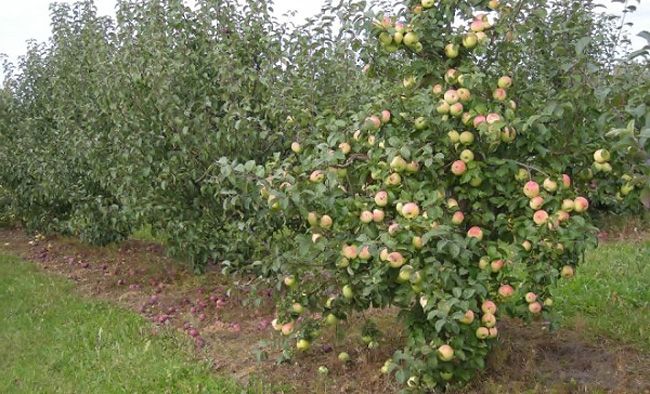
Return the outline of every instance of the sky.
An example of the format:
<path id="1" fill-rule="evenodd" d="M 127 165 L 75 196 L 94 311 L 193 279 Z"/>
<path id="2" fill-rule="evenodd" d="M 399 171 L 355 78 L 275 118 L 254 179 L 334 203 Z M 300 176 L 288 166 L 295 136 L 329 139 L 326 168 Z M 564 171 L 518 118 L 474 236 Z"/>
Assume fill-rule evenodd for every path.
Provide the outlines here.
<path id="1" fill-rule="evenodd" d="M 26 51 L 26 42 L 30 39 L 34 39 L 40 42 L 46 41 L 50 37 L 49 14 L 48 5 L 51 0 L 2 0 L 2 11 L 0 18 L 0 52 L 8 55 L 9 59 L 14 61 Z M 628 0 L 630 4 L 636 5 L 639 9 L 626 20 L 635 23 L 630 30 L 635 50 L 640 48 L 647 42 L 635 35 L 642 30 L 650 30 L 650 0 L 641 0 L 639 4 L 636 0 Z M 275 0 L 275 12 L 279 16 L 290 10 L 299 11 L 293 20 L 297 22 L 318 12 L 324 0 Z M 116 0 L 95 0 L 99 13 L 103 15 L 112 15 Z M 620 13 L 623 4 L 617 3 L 612 3 L 612 0 L 600 0 L 611 12 Z M 59 0 L 63 2 L 73 3 L 73 0 Z"/>

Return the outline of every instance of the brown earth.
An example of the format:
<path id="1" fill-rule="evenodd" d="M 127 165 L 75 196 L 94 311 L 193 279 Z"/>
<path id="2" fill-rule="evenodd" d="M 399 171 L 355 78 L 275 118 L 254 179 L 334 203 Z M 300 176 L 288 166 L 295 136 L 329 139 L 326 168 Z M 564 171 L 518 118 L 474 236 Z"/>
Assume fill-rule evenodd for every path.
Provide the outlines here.
<path id="1" fill-rule="evenodd" d="M 401 329 L 393 310 L 375 310 L 355 317 L 334 331 L 324 333 L 320 341 L 308 352 L 296 356 L 291 363 L 277 364 L 285 341 L 269 326 L 273 316 L 273 289 L 258 289 L 244 279 L 233 280 L 221 275 L 216 268 L 201 276 L 194 275 L 179 262 L 165 256 L 162 246 L 150 242 L 130 241 L 110 247 L 89 247 L 69 238 L 53 238 L 37 241 L 18 230 L 0 230 L 0 250 L 35 262 L 45 271 L 64 276 L 73 281 L 81 294 L 109 301 L 140 313 L 151 320 L 156 330 L 171 328 L 188 334 L 196 334 L 197 356 L 209 360 L 217 373 L 232 376 L 250 387 L 252 392 L 339 393 L 394 393 L 400 390 L 391 378 L 379 374 L 379 367 L 401 345 Z M 577 331 L 561 330 L 550 333 L 542 323 L 528 326 L 512 320 L 501 326 L 499 342 L 488 361 L 488 366 L 470 386 L 456 392 L 462 393 L 650 393 L 650 355 L 642 354 L 629 347 L 604 339 L 596 343 L 588 343 Z M 372 318 L 385 333 L 378 350 L 368 350 L 353 327 L 361 325 L 365 318 Z M 344 366 L 336 359 L 340 351 L 348 351 L 353 361 Z M 329 375 L 325 377 L 317 373 L 320 365 L 328 366 Z"/>

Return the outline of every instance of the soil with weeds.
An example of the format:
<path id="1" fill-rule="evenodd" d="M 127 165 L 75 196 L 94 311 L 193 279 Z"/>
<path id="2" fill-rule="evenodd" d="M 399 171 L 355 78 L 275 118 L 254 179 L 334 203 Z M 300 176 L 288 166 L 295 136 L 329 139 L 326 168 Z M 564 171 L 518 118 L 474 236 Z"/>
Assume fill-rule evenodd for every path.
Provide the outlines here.
<path id="1" fill-rule="evenodd" d="M 157 328 L 168 327 L 176 329 L 193 339 L 198 357 L 210 360 L 216 373 L 234 376 L 254 392 L 337 393 L 395 393 L 400 389 L 393 378 L 381 375 L 379 369 L 395 350 L 402 347 L 403 335 L 394 309 L 374 310 L 357 315 L 335 329 L 327 330 L 308 352 L 296 355 L 290 362 L 280 363 L 284 341 L 272 328 L 275 289 L 255 287 L 243 278 L 236 280 L 225 277 L 216 269 L 197 277 L 181 263 L 165 256 L 162 246 L 150 242 L 130 241 L 107 247 L 91 247 L 69 238 L 52 238 L 36 240 L 27 236 L 20 230 L 0 230 L 0 250 L 36 262 L 43 270 L 62 275 L 75 282 L 80 293 L 113 302 L 142 314 Z M 556 393 L 599 392 L 626 393 L 650 393 L 649 355 L 642 354 L 632 348 L 604 340 L 597 343 L 588 343 L 578 332 L 565 330 L 549 333 L 542 323 L 527 326 L 509 319 L 500 329 L 499 343 L 490 356 L 486 370 L 481 371 L 473 383 L 456 393 L 550 392 Z M 362 343 L 358 329 L 368 317 L 384 332 L 378 349 L 370 350 Z M 340 351 L 347 351 L 353 360 L 344 366 L 336 357 Z M 325 376 L 318 373 L 319 366 L 326 366 L 330 373 Z"/>

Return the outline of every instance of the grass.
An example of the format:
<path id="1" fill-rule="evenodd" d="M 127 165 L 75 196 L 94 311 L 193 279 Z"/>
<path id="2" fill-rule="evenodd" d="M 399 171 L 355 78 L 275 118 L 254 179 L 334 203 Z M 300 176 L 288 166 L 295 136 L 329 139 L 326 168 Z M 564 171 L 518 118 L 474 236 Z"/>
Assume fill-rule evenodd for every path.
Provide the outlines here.
<path id="1" fill-rule="evenodd" d="M 650 242 L 617 241 L 605 243 L 587 255 L 585 263 L 578 268 L 576 277 L 569 281 L 562 281 L 554 293 L 557 307 L 566 324 L 582 331 L 590 337 L 606 337 L 635 346 L 644 351 L 650 351 Z"/>
<path id="2" fill-rule="evenodd" d="M 127 393 L 239 393 L 243 390 L 232 380 L 215 376 L 207 364 L 192 360 L 191 344 L 184 338 L 169 329 L 154 336 L 151 324 L 135 313 L 115 307 L 107 303 L 87 300 L 74 293 L 73 283 L 38 272 L 35 265 L 0 254 L 0 393 L 62 392 L 67 393 L 82 392 Z"/>

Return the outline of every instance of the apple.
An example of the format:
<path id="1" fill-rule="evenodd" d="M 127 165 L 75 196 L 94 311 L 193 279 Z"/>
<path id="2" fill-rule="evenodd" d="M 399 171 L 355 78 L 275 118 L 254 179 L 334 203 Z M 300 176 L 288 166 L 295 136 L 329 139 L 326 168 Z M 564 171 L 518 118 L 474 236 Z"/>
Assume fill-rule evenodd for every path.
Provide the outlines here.
<path id="1" fill-rule="evenodd" d="M 528 306 L 529 311 L 533 314 L 539 314 L 542 310 L 542 305 L 538 302 L 532 302 L 534 303 L 530 303 Z"/>
<path id="2" fill-rule="evenodd" d="M 452 68 L 447 70 L 444 78 L 447 83 L 452 84 L 456 83 L 458 79 L 459 75 L 457 70 Z"/>
<path id="3" fill-rule="evenodd" d="M 543 197 L 539 196 L 535 196 L 537 197 L 532 198 L 529 203 L 530 208 L 534 210 L 538 210 L 543 206 L 544 202 L 544 201 Z"/>
<path id="4" fill-rule="evenodd" d="M 487 115 L 486 120 L 488 124 L 493 124 L 501 120 L 502 119 L 500 115 L 496 113 L 491 113 Z"/>
<path id="5" fill-rule="evenodd" d="M 507 76 L 503 76 L 498 79 L 497 85 L 499 88 L 506 89 L 512 86 L 512 81 L 511 77 Z"/>
<path id="6" fill-rule="evenodd" d="M 490 261 L 489 257 L 485 256 L 483 256 L 479 261 L 478 265 L 481 270 L 484 270 L 490 267 Z"/>
<path id="7" fill-rule="evenodd" d="M 384 221 L 385 215 L 384 211 L 379 209 L 374 209 L 372 213 L 372 220 L 376 223 L 380 223 Z"/>
<path id="8" fill-rule="evenodd" d="M 307 218 L 307 220 L 310 226 L 315 227 L 318 223 L 318 217 L 316 213 L 314 212 L 309 212 Z"/>
<path id="9" fill-rule="evenodd" d="M 315 183 L 319 183 L 323 181 L 325 176 L 325 175 L 322 171 L 318 170 L 316 170 L 311 173 L 309 178 L 310 182 Z"/>
<path id="10" fill-rule="evenodd" d="M 339 143 L 339 148 L 342 153 L 346 155 L 351 151 L 351 147 L 349 143 L 345 142 L 344 142 L 340 144 Z"/>
<path id="11" fill-rule="evenodd" d="M 327 229 L 331 228 L 333 222 L 332 218 L 328 215 L 323 215 L 320 219 L 320 225 L 322 228 Z"/>
<path id="12" fill-rule="evenodd" d="M 434 6 L 435 2 L 435 0 L 422 0 L 421 3 L 422 7 L 425 8 L 431 8 Z"/>
<path id="13" fill-rule="evenodd" d="M 495 10 L 499 7 L 500 3 L 500 1 L 498 0 L 490 0 L 488 3 L 488 8 L 492 9 L 490 10 Z"/>
<path id="14" fill-rule="evenodd" d="M 415 161 L 412 161 L 408 163 L 406 167 L 406 171 L 410 173 L 415 173 L 419 171 L 419 167 L 420 167 L 419 163 Z"/>
<path id="15" fill-rule="evenodd" d="M 472 151 L 468 149 L 466 149 L 462 151 L 460 155 L 460 159 L 466 163 L 468 163 L 474 160 L 474 155 Z"/>
<path id="16" fill-rule="evenodd" d="M 535 302 L 537 300 L 537 296 L 536 294 L 532 292 L 528 292 L 525 296 L 525 298 L 526 302 L 530 304 L 531 303 Z"/>
<path id="17" fill-rule="evenodd" d="M 488 38 L 487 34 L 486 33 L 481 31 L 482 32 L 475 32 L 479 42 L 479 44 L 483 44 L 487 42 Z"/>
<path id="18" fill-rule="evenodd" d="M 496 305 L 493 301 L 489 300 L 485 300 L 482 304 L 481 309 L 483 313 L 488 314 L 495 314 L 497 310 L 497 306 Z"/>
<path id="19" fill-rule="evenodd" d="M 539 210 L 534 213 L 533 217 L 533 221 L 538 225 L 542 225 L 548 222 L 549 216 L 547 212 L 543 210 Z"/>
<path id="20" fill-rule="evenodd" d="M 422 238 L 418 236 L 414 236 L 412 239 L 412 246 L 416 249 L 421 249 L 423 246 L 423 240 Z"/>
<path id="21" fill-rule="evenodd" d="M 447 208 L 451 210 L 458 209 L 459 207 L 459 205 L 457 200 L 453 198 L 449 198 L 447 201 Z"/>
<path id="22" fill-rule="evenodd" d="M 485 339 L 489 337 L 489 332 L 488 328 L 484 327 L 480 327 L 476 329 L 476 334 L 475 334 L 478 339 Z"/>
<path id="23" fill-rule="evenodd" d="M 301 145 L 297 142 L 293 142 L 291 145 L 291 149 L 294 153 L 298 154 L 301 153 L 302 149 Z"/>
<path id="24" fill-rule="evenodd" d="M 450 106 L 446 101 L 442 100 L 441 100 L 436 108 L 436 112 L 439 114 L 445 114 L 449 113 L 451 107 Z"/>
<path id="25" fill-rule="evenodd" d="M 563 222 L 569 220 L 570 216 L 570 215 L 567 211 L 561 210 L 556 213 L 557 221 L 559 222 Z"/>
<path id="26" fill-rule="evenodd" d="M 357 258 L 358 254 L 357 247 L 354 245 L 344 245 L 342 249 L 342 256 L 350 260 L 353 260 Z"/>
<path id="27" fill-rule="evenodd" d="M 467 235 L 470 238 L 475 238 L 479 240 L 479 241 L 483 239 L 483 233 L 481 228 L 477 226 L 473 226 L 468 230 Z"/>
<path id="28" fill-rule="evenodd" d="M 378 38 L 381 44 L 385 46 L 389 46 L 392 42 L 393 40 L 393 36 L 386 32 L 383 32 L 379 34 Z"/>
<path id="29" fill-rule="evenodd" d="M 557 191 L 558 187 L 558 183 L 549 178 L 546 178 L 543 183 L 543 186 L 545 190 L 551 193 Z"/>
<path id="30" fill-rule="evenodd" d="M 388 203 L 388 193 L 385 191 L 381 191 L 377 192 L 374 198 L 374 200 L 377 206 L 381 207 L 385 207 Z"/>
<path id="31" fill-rule="evenodd" d="M 526 240 L 522 242 L 522 248 L 526 251 L 528 252 L 532 250 L 532 243 L 530 241 Z"/>
<path id="32" fill-rule="evenodd" d="M 325 366 L 320 366 L 318 369 L 319 374 L 324 375 L 328 375 L 329 371 L 327 367 Z"/>
<path id="33" fill-rule="evenodd" d="M 381 119 L 380 119 L 382 124 L 386 124 L 386 123 L 390 122 L 391 118 L 391 112 L 387 110 L 383 110 L 381 113 Z"/>
<path id="34" fill-rule="evenodd" d="M 478 43 L 478 38 L 476 34 L 471 32 L 466 34 L 463 38 L 462 43 L 465 48 L 469 49 L 473 49 Z"/>
<path id="35" fill-rule="evenodd" d="M 587 211 L 588 207 L 589 207 L 589 203 L 587 199 L 581 196 L 577 197 L 574 201 L 574 208 L 575 212 L 581 213 Z"/>
<path id="36" fill-rule="evenodd" d="M 452 347 L 446 344 L 440 346 L 437 350 L 437 354 L 440 360 L 443 361 L 447 362 L 452 360 L 454 356 L 454 351 Z"/>
<path id="37" fill-rule="evenodd" d="M 373 115 L 365 119 L 363 127 L 366 130 L 370 131 L 374 131 L 378 130 L 381 126 L 381 121 L 378 116 Z"/>
<path id="38" fill-rule="evenodd" d="M 469 145 L 473 143 L 475 139 L 474 134 L 468 131 L 465 131 L 460 134 L 459 139 L 460 143 L 461 143 L 465 145 Z"/>
<path id="39" fill-rule="evenodd" d="M 489 333 L 489 338 L 496 338 L 498 334 L 498 330 L 497 327 L 492 327 L 488 329 Z"/>
<path id="40" fill-rule="evenodd" d="M 372 257 L 369 247 L 370 246 L 363 246 L 360 251 L 358 256 L 360 260 L 367 261 Z"/>
<path id="41" fill-rule="evenodd" d="M 292 322 L 288 322 L 290 323 L 283 324 L 281 330 L 282 334 L 285 336 L 286 336 L 290 335 L 293 331 L 294 327 L 294 323 Z"/>
<path id="42" fill-rule="evenodd" d="M 303 306 L 299 303 L 294 303 L 291 308 L 292 312 L 297 314 L 301 314 L 305 311 L 304 310 Z"/>
<path id="43" fill-rule="evenodd" d="M 383 248 L 380 252 L 379 256 L 381 261 L 387 261 L 389 253 L 387 248 Z"/>
<path id="44" fill-rule="evenodd" d="M 506 89 L 498 88 L 494 90 L 493 94 L 493 98 L 498 101 L 505 101 L 507 97 Z"/>
<path id="45" fill-rule="evenodd" d="M 544 306 L 549 307 L 553 306 L 553 299 L 549 298 L 548 298 L 544 300 L 543 305 Z"/>
<path id="46" fill-rule="evenodd" d="M 398 32 L 403 33 L 406 31 L 406 27 L 404 23 L 400 21 L 396 21 L 394 27 L 394 29 Z"/>
<path id="47" fill-rule="evenodd" d="M 459 211 L 458 211 L 454 213 L 451 220 L 453 224 L 458 225 L 462 224 L 462 223 L 464 220 L 464 216 L 463 212 Z"/>
<path id="48" fill-rule="evenodd" d="M 604 149 L 600 149 L 596 151 L 595 151 L 593 155 L 594 159 L 597 163 L 606 163 L 610 158 L 610 154 L 608 150 Z"/>
<path id="49" fill-rule="evenodd" d="M 368 211 L 369 210 L 365 210 L 361 212 L 360 217 L 360 221 L 365 224 L 368 224 L 372 222 L 374 217 L 373 216 L 372 212 Z"/>
<path id="50" fill-rule="evenodd" d="M 388 231 L 391 236 L 396 234 L 399 230 L 400 229 L 400 225 L 397 223 L 393 223 L 389 225 L 388 230 Z"/>
<path id="51" fill-rule="evenodd" d="M 437 96 L 441 95 L 443 91 L 443 87 L 441 84 L 437 84 L 433 86 L 432 89 L 433 94 Z"/>
<path id="52" fill-rule="evenodd" d="M 471 310 L 467 310 L 463 316 L 459 321 L 461 324 L 470 325 L 474 321 L 475 317 L 475 315 L 473 311 Z"/>
<path id="53" fill-rule="evenodd" d="M 463 125 L 469 125 L 472 121 L 472 114 L 468 112 L 464 112 L 461 118 L 461 123 L 462 121 Z"/>
<path id="54" fill-rule="evenodd" d="M 414 125 L 415 129 L 418 130 L 423 130 L 427 127 L 427 123 L 426 118 L 422 117 L 419 117 L 415 120 Z"/>
<path id="55" fill-rule="evenodd" d="M 504 260 L 500 259 L 496 259 L 498 260 L 495 260 L 490 263 L 490 267 L 492 272 L 495 273 L 499 272 L 503 268 L 505 264 Z"/>
<path id="56" fill-rule="evenodd" d="M 459 48 L 457 44 L 453 44 L 451 43 L 445 46 L 445 53 L 448 58 L 453 59 L 459 56 Z"/>
<path id="57" fill-rule="evenodd" d="M 401 177 L 399 173 L 391 173 L 393 174 L 389 175 L 385 181 L 385 184 L 389 186 L 397 186 L 401 184 Z"/>
<path id="58" fill-rule="evenodd" d="M 350 361 L 350 357 L 348 353 L 346 352 L 340 352 L 338 356 L 339 361 L 343 362 L 344 363 L 348 363 L 346 362 Z"/>
<path id="59" fill-rule="evenodd" d="M 457 91 L 453 89 L 451 89 L 445 92 L 443 97 L 446 102 L 451 105 L 457 103 L 459 100 L 459 96 Z"/>
<path id="60" fill-rule="evenodd" d="M 569 212 L 573 211 L 574 207 L 574 201 L 570 199 L 564 199 L 562 203 L 561 208 L 564 211 Z"/>
<path id="61" fill-rule="evenodd" d="M 403 79 L 403 85 L 406 89 L 410 89 L 414 88 L 416 84 L 416 80 L 414 76 L 410 76 Z"/>
<path id="62" fill-rule="evenodd" d="M 287 287 L 292 288 L 298 283 L 293 275 L 289 275 L 291 276 L 286 276 L 284 279 L 284 283 Z"/>
<path id="63" fill-rule="evenodd" d="M 466 88 L 461 88 L 456 91 L 459 99 L 462 102 L 466 102 L 470 100 L 471 96 L 471 92 Z"/>
<path id="64" fill-rule="evenodd" d="M 404 257 L 398 252 L 392 252 L 388 254 L 387 260 L 389 264 L 392 268 L 399 268 L 403 265 L 404 265 L 405 261 Z"/>
<path id="65" fill-rule="evenodd" d="M 496 317 L 493 315 L 495 314 L 487 313 L 482 316 L 481 321 L 484 326 L 488 328 L 494 327 L 496 324 Z"/>
<path id="66" fill-rule="evenodd" d="M 511 286 L 506 284 L 499 287 L 498 292 L 499 295 L 504 298 L 508 298 L 512 296 L 514 293 L 514 288 Z"/>
<path id="67" fill-rule="evenodd" d="M 413 219 L 420 215 L 420 210 L 418 206 L 418 205 L 412 202 L 410 202 L 405 204 L 401 211 L 402 216 L 403 216 L 408 219 Z"/>
<path id="68" fill-rule="evenodd" d="M 463 112 L 464 108 L 463 104 L 458 102 L 450 106 L 450 110 L 449 111 L 450 115 L 457 117 L 460 116 Z"/>
<path id="69" fill-rule="evenodd" d="M 452 173 L 457 176 L 463 175 L 467 170 L 467 167 L 465 162 L 461 160 L 457 160 L 452 163 L 451 170 Z"/>
<path id="70" fill-rule="evenodd" d="M 568 279 L 574 276 L 574 270 L 572 266 L 566 265 L 564 266 L 563 266 L 560 273 L 562 278 Z"/>
<path id="71" fill-rule="evenodd" d="M 522 168 L 520 168 L 515 175 L 515 179 L 518 181 L 522 181 L 526 180 L 529 176 L 529 172 Z"/>
<path id="72" fill-rule="evenodd" d="M 528 197 L 529 198 L 533 198 L 539 195 L 540 191 L 540 189 L 539 184 L 533 181 L 528 181 L 524 186 L 523 191 L 524 195 Z"/>
<path id="73" fill-rule="evenodd" d="M 352 289 L 350 285 L 345 285 L 342 289 L 342 293 L 343 297 L 349 300 L 353 298 L 354 294 Z"/>
<path id="74" fill-rule="evenodd" d="M 473 32 L 477 33 L 478 32 L 483 32 L 486 28 L 486 27 L 485 23 L 481 20 L 476 19 L 470 23 L 470 30 Z"/>
<path id="75" fill-rule="evenodd" d="M 501 132 L 501 140 L 504 142 L 509 143 L 514 141 L 517 135 L 516 130 L 512 127 L 505 126 Z"/>
<path id="76" fill-rule="evenodd" d="M 403 40 L 404 45 L 411 47 L 420 41 L 419 40 L 417 34 L 411 31 L 405 34 Z"/>
<path id="77" fill-rule="evenodd" d="M 405 283 L 409 281 L 414 270 L 412 266 L 408 265 L 405 265 L 400 268 L 400 271 L 398 275 L 397 282 L 401 283 Z"/>

